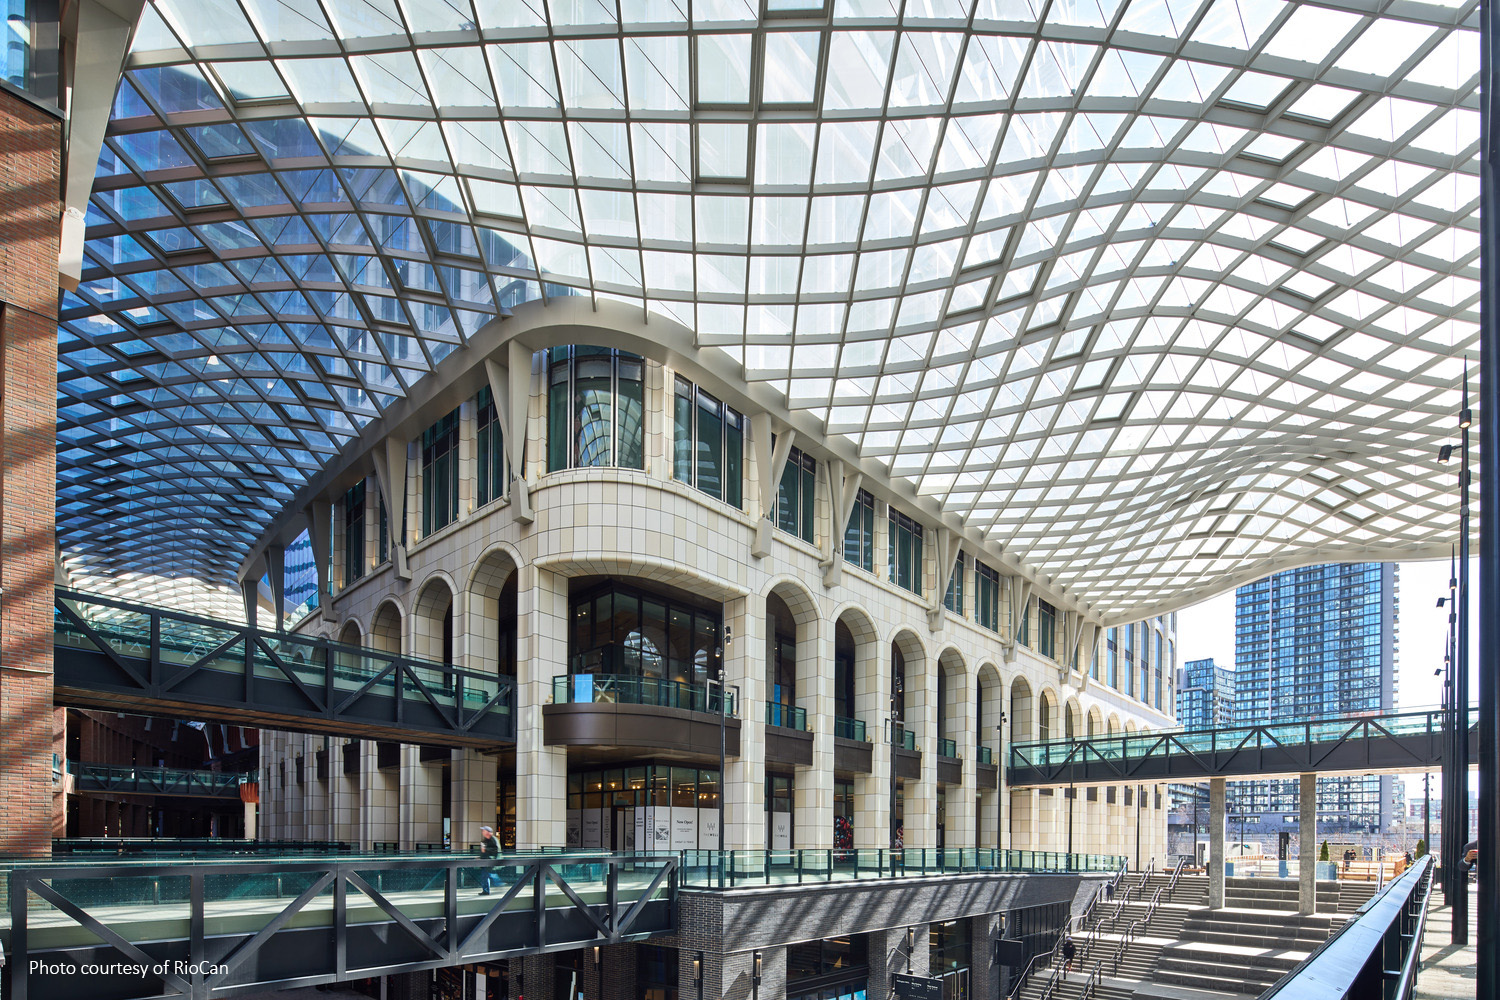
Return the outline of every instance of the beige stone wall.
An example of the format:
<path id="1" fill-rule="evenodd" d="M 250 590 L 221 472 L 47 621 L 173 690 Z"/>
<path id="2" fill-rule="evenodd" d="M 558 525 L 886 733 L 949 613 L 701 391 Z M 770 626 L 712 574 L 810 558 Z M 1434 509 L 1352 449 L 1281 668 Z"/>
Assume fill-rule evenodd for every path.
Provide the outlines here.
<path id="1" fill-rule="evenodd" d="M 893 643 L 899 642 L 906 660 L 906 721 L 922 753 L 922 778 L 905 784 L 906 846 L 936 846 L 938 671 L 946 674 L 944 716 L 963 763 L 963 783 L 946 789 L 946 846 L 994 846 L 998 800 L 1006 806 L 999 840 L 1009 847 L 1062 850 L 1067 840 L 1068 797 L 1029 790 L 979 792 L 975 779 L 979 746 L 999 752 L 995 728 L 1006 711 L 1006 741 L 1036 739 L 1040 703 L 1050 705 L 1052 734 L 1062 736 L 1062 708 L 1141 729 L 1169 726 L 1171 719 L 1089 677 L 1086 652 L 1079 672 L 1010 640 L 1009 584 L 1002 590 L 999 634 L 974 622 L 974 552 L 965 554 L 965 616 L 942 610 L 935 543 L 924 544 L 923 597 L 886 582 L 886 502 L 877 500 L 874 574 L 844 563 L 830 586 L 826 570 L 844 526 L 833 526 L 826 465 L 820 465 L 814 544 L 772 528 L 765 556 L 752 555 L 763 498 L 759 465 L 771 451 L 746 426 L 744 511 L 672 480 L 671 369 L 647 362 L 646 470 L 603 468 L 545 473 L 545 417 L 540 366 L 532 373 L 525 470 L 534 520 L 525 520 L 508 498 L 475 509 L 473 405 L 461 409 L 460 518 L 429 537 L 420 537 L 418 449 L 398 441 L 386 453 L 406 456 L 405 575 L 393 558 L 376 567 L 379 477 L 367 481 L 365 576 L 343 584 L 300 628 L 433 659 L 441 654 L 443 613 L 452 607 L 454 660 L 463 667 L 494 670 L 499 589 L 514 572 L 517 582 L 517 843 L 521 847 L 562 845 L 566 834 L 566 752 L 542 741 L 541 709 L 551 698 L 553 677 L 567 673 L 568 584 L 572 577 L 606 575 L 671 585 L 721 603 L 733 637 L 725 651 L 726 679 L 741 695 L 741 754 L 727 763 L 726 847 L 765 847 L 764 788 L 767 596 L 776 592 L 797 618 L 798 696 L 814 736 L 813 765 L 796 770 L 795 847 L 832 847 L 834 720 L 833 661 L 836 623 L 842 618 L 856 638 L 856 709 L 873 745 L 873 771 L 855 778 L 857 847 L 884 847 L 888 844 L 890 751 L 886 741 Z M 473 843 L 479 824 L 494 820 L 495 757 L 455 752 L 446 766 L 418 761 L 416 747 L 403 748 L 400 774 L 375 768 L 372 743 L 359 776 L 320 787 L 311 772 L 302 786 L 263 787 L 265 835 L 413 844 L 441 840 L 444 775 L 456 847 Z M 1135 810 L 1080 791 L 1073 805 L 1074 850 L 1133 854 Z M 263 742 L 266 774 L 311 738 L 269 734 Z M 1165 815 L 1150 794 L 1141 825 L 1153 847 L 1165 839 Z M 1025 602 L 1036 645 L 1037 600 Z M 1067 659 L 1065 628 L 1058 624 L 1058 659 Z M 333 536 L 342 545 L 341 513 L 336 506 Z M 392 534 L 400 533 L 401 512 L 390 512 Z"/>

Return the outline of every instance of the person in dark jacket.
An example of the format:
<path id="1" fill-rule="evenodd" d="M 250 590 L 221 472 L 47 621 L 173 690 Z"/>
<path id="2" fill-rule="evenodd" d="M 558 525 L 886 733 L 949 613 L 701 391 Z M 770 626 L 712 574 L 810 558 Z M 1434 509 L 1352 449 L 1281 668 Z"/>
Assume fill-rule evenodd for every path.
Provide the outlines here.
<path id="1" fill-rule="evenodd" d="M 499 852 L 499 845 L 491 827 L 486 825 L 481 827 L 481 838 L 479 846 L 479 855 L 481 859 L 494 860 L 498 858 Z M 498 876 L 494 871 L 487 867 L 482 870 L 481 879 L 481 895 L 491 894 L 491 880 L 497 880 Z"/>
<path id="2" fill-rule="evenodd" d="M 1064 939 L 1062 946 L 1062 953 L 1064 961 L 1064 972 L 1071 973 L 1074 960 L 1076 956 L 1076 946 L 1070 935 Z"/>

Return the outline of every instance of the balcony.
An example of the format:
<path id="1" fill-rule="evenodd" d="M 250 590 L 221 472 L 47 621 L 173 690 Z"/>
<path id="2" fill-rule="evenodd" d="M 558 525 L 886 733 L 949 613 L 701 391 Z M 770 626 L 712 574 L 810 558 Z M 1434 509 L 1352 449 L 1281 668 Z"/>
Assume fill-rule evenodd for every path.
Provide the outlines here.
<path id="1" fill-rule="evenodd" d="M 859 742 L 867 742 L 865 723 L 861 720 L 853 718 L 836 717 L 834 721 L 834 737 Z"/>
<path id="2" fill-rule="evenodd" d="M 806 711 L 799 706 L 768 702 L 766 706 L 766 725 L 775 727 L 791 729 L 802 732 L 807 732 Z"/>
<path id="3" fill-rule="evenodd" d="M 938 755 L 943 758 L 950 759 L 958 759 L 957 745 L 955 740 L 940 738 L 938 741 Z"/>
<path id="4" fill-rule="evenodd" d="M 921 776 L 921 754 L 916 747 L 915 733 L 907 729 L 900 722 L 896 722 L 892 732 L 891 741 L 893 748 L 893 769 L 896 777 L 911 780 L 919 780 Z"/>
<path id="5" fill-rule="evenodd" d="M 740 751 L 740 727 L 737 691 L 653 677 L 613 674 L 568 674 L 554 677 L 552 704 L 543 705 L 543 733 L 545 745 L 660 749 L 717 759 L 722 744 L 726 755 L 737 756 Z"/>
<path id="6" fill-rule="evenodd" d="M 795 766 L 810 766 L 813 761 L 813 735 L 807 730 L 806 711 L 798 706 L 769 701 L 766 706 L 765 754 L 767 762 Z"/>
<path id="7" fill-rule="evenodd" d="M 956 741 L 951 739 L 941 738 L 937 742 L 937 779 L 940 785 L 957 785 L 962 783 L 963 763 L 959 757 Z"/>
<path id="8" fill-rule="evenodd" d="M 872 748 L 868 740 L 866 727 L 863 720 L 836 716 L 833 723 L 835 770 L 854 773 L 870 773 L 873 767 Z"/>

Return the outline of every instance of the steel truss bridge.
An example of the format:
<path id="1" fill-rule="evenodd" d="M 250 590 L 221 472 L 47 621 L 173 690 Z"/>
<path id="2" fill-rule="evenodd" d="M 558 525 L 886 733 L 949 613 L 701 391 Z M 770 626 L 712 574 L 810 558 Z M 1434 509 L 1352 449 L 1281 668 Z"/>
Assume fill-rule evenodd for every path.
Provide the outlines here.
<path id="1" fill-rule="evenodd" d="M 372 857 L 191 862 L 30 863 L 13 865 L 8 878 L 8 926 L 0 926 L 7 997 L 11 1000 L 128 1000 L 142 997 L 202 1000 L 273 988 L 302 987 L 452 966 L 569 948 L 637 941 L 676 930 L 677 855 L 592 854 L 510 855 L 487 863 L 474 856 Z M 486 877 L 495 884 L 489 897 L 477 893 Z M 106 971 L 83 974 L 89 965 Z"/>
<path id="2" fill-rule="evenodd" d="M 243 784 L 257 782 L 257 774 L 206 770 L 105 764 L 67 761 L 68 770 L 73 776 L 75 791 L 162 796 L 204 797 L 240 800 L 240 789 Z"/>
<path id="3" fill-rule="evenodd" d="M 1424 712 L 1183 731 L 1170 731 L 1014 744 L 1010 750 L 1006 780 L 1013 787 L 1188 781 L 1313 773 L 1421 772 L 1440 769 L 1447 740 L 1443 711 Z M 1467 720 L 1471 760 L 1478 760 L 1477 712 L 1471 709 Z"/>
<path id="4" fill-rule="evenodd" d="M 324 640 L 59 589 L 54 598 L 54 697 L 57 703 L 83 708 L 177 716 L 265 728 L 453 747 L 492 748 L 515 741 L 514 679 Z"/>

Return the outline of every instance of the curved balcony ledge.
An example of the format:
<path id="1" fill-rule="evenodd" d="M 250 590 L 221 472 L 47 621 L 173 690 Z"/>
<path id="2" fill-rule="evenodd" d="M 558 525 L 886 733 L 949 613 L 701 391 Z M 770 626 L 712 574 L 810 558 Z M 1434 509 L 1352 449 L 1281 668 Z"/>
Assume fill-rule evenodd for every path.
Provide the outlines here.
<path id="1" fill-rule="evenodd" d="M 552 746 L 643 748 L 716 756 L 719 751 L 721 717 L 717 714 L 661 706 L 611 703 L 569 703 L 542 705 L 544 744 Z M 725 753 L 731 758 L 740 755 L 740 719 L 725 716 L 723 720 Z"/>

